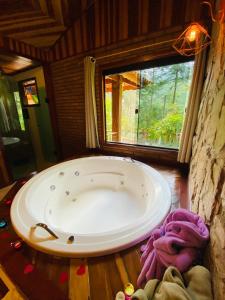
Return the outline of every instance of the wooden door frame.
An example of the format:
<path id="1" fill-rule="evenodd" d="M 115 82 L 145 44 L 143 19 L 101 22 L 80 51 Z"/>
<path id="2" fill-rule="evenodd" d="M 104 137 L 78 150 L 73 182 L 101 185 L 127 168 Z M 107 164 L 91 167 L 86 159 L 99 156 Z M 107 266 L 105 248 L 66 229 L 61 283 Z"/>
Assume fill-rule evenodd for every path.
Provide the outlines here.
<path id="1" fill-rule="evenodd" d="M 0 134 L 0 181 L 0 188 L 1 188 L 10 184 L 13 182 L 13 177 L 10 169 L 9 164 L 6 157 L 5 151 L 5 147 L 3 144 L 1 133 Z"/>

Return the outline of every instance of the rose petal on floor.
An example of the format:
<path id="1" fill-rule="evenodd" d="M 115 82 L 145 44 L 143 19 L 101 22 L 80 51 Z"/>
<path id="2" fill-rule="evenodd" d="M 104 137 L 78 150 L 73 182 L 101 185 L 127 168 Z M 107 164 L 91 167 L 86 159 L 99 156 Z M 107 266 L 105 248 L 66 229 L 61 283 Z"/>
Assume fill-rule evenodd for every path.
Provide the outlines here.
<path id="1" fill-rule="evenodd" d="M 33 272 L 34 268 L 34 265 L 30 264 L 27 264 L 24 269 L 24 274 L 26 275 L 32 272 Z"/>
<path id="2" fill-rule="evenodd" d="M 76 274 L 80 276 L 84 274 L 85 274 L 86 269 L 84 264 L 83 264 L 81 265 L 80 265 L 76 272 Z"/>
<path id="3" fill-rule="evenodd" d="M 62 285 L 63 284 L 68 281 L 69 277 L 67 272 L 62 272 L 60 275 L 59 281 Z"/>

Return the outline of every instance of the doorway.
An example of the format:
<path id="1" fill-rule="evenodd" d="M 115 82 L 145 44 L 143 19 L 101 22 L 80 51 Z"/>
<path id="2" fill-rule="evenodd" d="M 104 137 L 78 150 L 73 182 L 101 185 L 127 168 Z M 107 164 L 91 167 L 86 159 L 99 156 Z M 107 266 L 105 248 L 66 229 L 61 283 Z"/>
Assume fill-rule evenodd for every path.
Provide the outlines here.
<path id="1" fill-rule="evenodd" d="M 12 72 L 5 68 L 0 75 L 0 137 L 3 148 L 5 161 L 12 179 L 14 181 L 27 176 L 34 172 L 42 170 L 52 165 L 57 161 L 54 141 L 45 89 L 45 82 L 43 69 L 40 65 L 36 67 L 26 70 Z M 29 82 L 26 86 L 25 95 L 29 101 L 25 102 L 24 95 L 21 89 L 21 82 Z M 0 59 L 1 64 L 1 56 Z"/>
<path id="2" fill-rule="evenodd" d="M 24 115 L 18 91 L 17 90 L 16 83 L 11 77 L 1 74 L 0 77 L 0 131 L 4 148 L 5 155 L 7 162 L 8 167 L 12 176 L 13 180 L 16 180 L 26 176 L 36 170 L 36 162 L 33 148 L 30 136 L 28 125 Z"/>

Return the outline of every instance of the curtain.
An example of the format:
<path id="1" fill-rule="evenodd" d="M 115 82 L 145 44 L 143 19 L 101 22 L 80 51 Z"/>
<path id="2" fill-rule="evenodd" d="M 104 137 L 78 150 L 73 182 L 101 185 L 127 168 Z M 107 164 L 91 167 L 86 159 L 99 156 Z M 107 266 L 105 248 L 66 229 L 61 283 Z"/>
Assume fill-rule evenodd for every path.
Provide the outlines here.
<path id="1" fill-rule="evenodd" d="M 179 147 L 178 157 L 178 161 L 182 163 L 187 163 L 190 161 L 192 145 L 193 138 L 196 125 L 201 98 L 201 93 L 203 85 L 206 56 L 206 51 L 203 51 L 196 55 L 193 74 L 189 97 L 187 105 L 186 110 Z"/>
<path id="2" fill-rule="evenodd" d="M 95 88 L 95 59 L 92 57 L 85 57 L 84 62 L 85 84 L 85 109 L 86 131 L 86 147 L 89 148 L 95 148 L 99 147 L 98 131 L 97 124 L 97 111 L 96 107 Z"/>

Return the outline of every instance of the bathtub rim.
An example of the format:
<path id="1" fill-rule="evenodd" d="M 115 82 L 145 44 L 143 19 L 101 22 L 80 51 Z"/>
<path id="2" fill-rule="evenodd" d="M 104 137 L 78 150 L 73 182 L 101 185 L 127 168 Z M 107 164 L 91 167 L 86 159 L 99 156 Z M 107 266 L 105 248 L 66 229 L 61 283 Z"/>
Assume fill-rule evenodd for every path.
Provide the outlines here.
<path id="1" fill-rule="evenodd" d="M 166 211 L 163 218 L 150 230 L 144 234 L 139 235 L 139 237 L 131 240 L 133 241 L 124 242 L 118 245 L 111 247 L 108 246 L 107 249 L 95 250 L 87 251 L 80 251 L 80 252 L 76 250 L 76 242 L 70 246 L 65 242 L 63 245 L 69 248 L 73 251 L 64 252 L 60 250 L 44 245 L 41 243 L 37 243 L 31 242 L 27 236 L 29 233 L 26 235 L 22 234 L 17 228 L 17 224 L 14 224 L 14 219 L 12 216 L 15 210 L 15 202 L 13 201 L 11 208 L 10 214 L 13 227 L 19 237 L 27 243 L 28 245 L 37 250 L 50 254 L 63 257 L 84 257 L 99 256 L 108 254 L 128 248 L 137 244 L 148 238 L 153 230 L 161 224 L 166 217 L 170 210 L 172 202 L 171 199 L 171 193 L 168 182 L 164 178 L 160 173 L 150 166 L 143 163 L 135 160 L 131 160 L 130 163 L 134 162 L 154 172 L 163 184 L 165 189 L 167 193 L 167 199 L 163 201 L 166 207 Z M 57 164 L 41 172 L 31 179 L 19 190 L 18 194 L 23 194 L 26 190 L 31 185 L 36 181 L 37 177 L 39 178 L 50 171 L 48 170 L 58 168 L 62 164 L 71 164 L 71 162 L 79 160 L 95 159 L 98 158 L 106 159 L 129 160 L 125 157 L 111 156 L 91 156 L 71 160 Z M 108 236 L 113 231 L 106 231 L 106 232 L 94 234 L 89 233 L 87 234 L 74 234 L 75 238 L 78 236 L 87 237 L 91 235 L 92 237 L 103 236 Z M 129 233 L 124 237 L 119 236 L 112 241 L 117 242 L 126 238 Z M 137 227 L 137 222 L 131 226 L 136 228 L 135 234 L 140 230 Z M 98 242 L 98 245 L 106 245 L 110 243 L 107 241 L 105 242 Z M 48 242 L 54 245 L 56 244 L 53 242 L 58 240 L 49 240 Z M 69 235 L 72 233 L 63 231 L 63 235 Z M 113 230 L 118 233 L 122 233 L 120 229 Z M 129 230 L 130 225 L 120 228 L 123 229 L 127 226 Z M 143 221 L 142 224 L 147 225 Z M 92 241 L 89 245 L 93 245 Z M 27 228 L 31 228 L 28 225 Z M 61 232 L 56 232 L 56 234 Z"/>
<path id="2" fill-rule="evenodd" d="M 122 157 L 106 156 L 98 156 L 96 158 L 109 159 L 115 159 L 121 161 L 125 161 L 129 163 L 136 163 L 136 167 L 141 166 L 145 172 L 145 176 L 149 175 L 153 178 L 152 174 L 158 179 L 156 180 L 155 177 L 153 181 L 157 181 L 161 182 L 167 190 L 169 201 L 170 203 L 166 202 L 168 211 L 169 211 L 171 205 L 171 192 L 168 184 L 161 174 L 152 167 L 141 162 L 135 160 Z M 24 205 L 26 205 L 27 199 L 24 200 L 19 196 L 28 190 L 28 193 L 32 186 L 33 182 L 40 181 L 45 174 L 52 170 L 57 169 L 59 165 L 71 164 L 71 162 L 76 161 L 84 160 L 88 158 L 89 159 L 95 159 L 96 157 L 87 157 L 76 159 L 71 160 L 57 164 L 39 173 L 29 180 L 26 185 L 21 188 L 17 194 L 17 197 L 20 197 L 17 201 L 19 202 L 24 201 Z M 141 218 L 139 218 L 137 222 L 124 226 L 120 228 L 120 233 L 125 234 L 130 230 L 137 228 L 137 226 L 141 226 L 146 223 L 148 217 L 147 215 L 148 211 L 146 211 Z M 119 232 L 118 229 L 111 230 L 98 233 L 80 233 L 76 235 L 82 238 L 90 236 L 97 238 L 107 235 L 112 237 Z M 53 226 L 49 227 L 58 235 L 62 234 L 68 236 L 76 234 L 73 232 L 63 231 Z M 40 222 L 36 217 L 28 213 L 29 207 L 25 206 L 28 209 L 24 213 L 28 219 L 32 219 L 32 223 L 33 225 Z M 153 211 L 157 213 L 156 206 Z M 161 199 L 164 196 L 159 195 Z M 146 173 L 151 173 L 147 175 Z M 162 199 L 159 200 L 163 201 Z"/>

